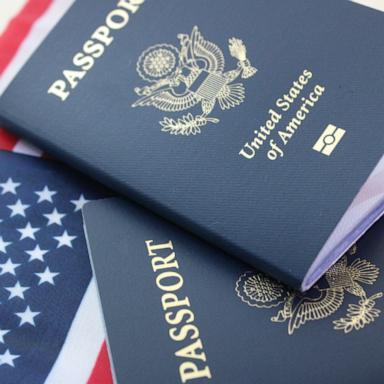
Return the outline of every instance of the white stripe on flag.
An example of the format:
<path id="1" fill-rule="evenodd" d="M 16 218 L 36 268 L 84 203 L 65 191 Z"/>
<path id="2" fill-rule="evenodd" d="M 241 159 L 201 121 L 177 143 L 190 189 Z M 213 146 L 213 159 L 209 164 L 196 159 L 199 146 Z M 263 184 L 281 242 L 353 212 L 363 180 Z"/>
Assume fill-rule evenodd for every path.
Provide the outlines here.
<path id="1" fill-rule="evenodd" d="M 5 0 L 0 0 L 0 10 L 1 8 L 0 17 L 0 34 L 2 34 L 6 28 L 10 20 L 19 13 L 26 3 L 28 1 L 24 0 L 11 0 L 13 1 Z"/>
<path id="2" fill-rule="evenodd" d="M 44 384 L 85 384 L 90 377 L 103 342 L 105 338 L 104 328 L 95 279 L 92 278 L 72 324 L 63 347 L 50 373 Z"/>
<path id="3" fill-rule="evenodd" d="M 0 78 L 0 96 L 29 58 L 42 42 L 48 34 L 61 18 L 68 9 L 73 4 L 74 0 L 54 0 L 52 4 L 41 18 L 36 21 L 27 37 L 23 42 L 20 47 L 12 62 L 5 71 Z"/>
<path id="4" fill-rule="evenodd" d="M 38 148 L 37 147 L 22 139 L 19 139 L 17 143 L 13 149 L 13 152 L 33 156 L 40 157 L 43 155 L 43 151 Z"/>

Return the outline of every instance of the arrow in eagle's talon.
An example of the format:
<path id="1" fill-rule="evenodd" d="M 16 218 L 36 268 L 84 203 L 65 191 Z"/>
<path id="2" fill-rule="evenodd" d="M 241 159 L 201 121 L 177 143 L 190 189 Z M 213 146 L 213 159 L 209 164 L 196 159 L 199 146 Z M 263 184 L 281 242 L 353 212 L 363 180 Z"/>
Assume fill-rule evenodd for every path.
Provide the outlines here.
<path id="1" fill-rule="evenodd" d="M 253 67 L 248 59 L 244 60 L 246 61 L 240 61 L 239 64 L 242 71 L 241 77 L 244 79 L 250 78 L 256 74 L 258 70 L 254 67 Z"/>
<path id="2" fill-rule="evenodd" d="M 252 66 L 247 56 L 247 50 L 245 45 L 241 39 L 235 38 L 230 38 L 229 41 L 229 50 L 231 55 L 238 60 L 238 64 L 242 72 L 242 78 L 246 79 L 253 76 L 258 70 Z"/>

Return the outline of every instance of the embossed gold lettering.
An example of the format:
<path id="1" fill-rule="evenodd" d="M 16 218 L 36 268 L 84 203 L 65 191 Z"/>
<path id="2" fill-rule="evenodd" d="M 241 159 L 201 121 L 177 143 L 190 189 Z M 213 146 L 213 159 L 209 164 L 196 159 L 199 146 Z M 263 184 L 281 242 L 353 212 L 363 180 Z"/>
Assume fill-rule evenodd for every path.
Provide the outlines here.
<path id="1" fill-rule="evenodd" d="M 117 8 L 108 13 L 105 19 L 105 24 L 97 28 L 92 34 L 90 39 L 85 42 L 81 52 L 75 53 L 72 60 L 72 65 L 76 68 L 69 68 L 61 72 L 63 77 L 53 82 L 48 89 L 47 93 L 54 96 L 59 100 L 63 102 L 67 100 L 73 90 L 91 69 L 95 63 L 95 59 L 99 58 L 104 54 L 106 47 L 110 46 L 114 39 L 110 31 L 122 30 L 129 22 L 130 18 L 130 14 L 135 14 L 146 0 L 120 0 L 117 4 Z"/>
<path id="2" fill-rule="evenodd" d="M 282 119 L 282 115 L 278 113 L 273 109 L 270 109 L 268 113 L 269 113 L 269 119 L 265 122 L 264 126 L 262 126 L 257 130 L 254 131 L 255 136 L 251 142 L 247 142 L 240 151 L 239 154 L 247 159 L 252 159 L 256 154 L 257 150 L 259 150 L 267 139 L 270 134 L 272 130 L 274 130 L 276 126 L 280 121 Z"/>
<path id="3" fill-rule="evenodd" d="M 208 367 L 203 368 L 205 369 L 199 370 L 195 363 L 188 362 L 186 362 L 180 365 L 180 375 L 183 383 L 185 383 L 188 381 L 202 378 L 206 378 L 210 379 L 212 378 L 211 373 Z"/>
<path id="4" fill-rule="evenodd" d="M 157 286 L 163 293 L 161 299 L 162 308 L 164 311 L 164 316 L 166 323 L 173 327 L 168 330 L 169 337 L 173 342 L 182 343 L 182 347 L 178 346 L 178 348 L 174 355 L 182 360 L 179 366 L 179 371 L 180 379 L 182 383 L 201 378 L 211 379 L 212 375 L 209 367 L 206 363 L 206 356 L 201 338 L 199 329 L 195 323 L 195 316 L 188 296 L 178 294 L 183 288 L 184 279 L 179 271 L 179 265 L 173 247 L 172 240 L 165 243 L 156 243 L 152 240 L 146 241 L 147 253 L 151 260 L 152 269 L 157 275 L 155 280 Z"/>
<path id="5" fill-rule="evenodd" d="M 318 84 L 313 89 L 313 91 L 309 93 L 308 97 L 301 97 L 302 104 L 288 123 L 285 128 L 277 132 L 278 138 L 282 141 L 279 143 L 273 139 L 268 140 L 273 131 L 279 122 L 283 119 L 283 115 L 273 109 L 269 110 L 270 117 L 264 124 L 254 131 L 255 136 L 249 141 L 245 143 L 238 154 L 248 160 L 253 159 L 264 144 L 269 143 L 269 148 L 267 151 L 267 158 L 274 161 L 280 157 L 284 157 L 284 151 L 281 147 L 287 145 L 307 117 L 311 110 L 316 104 L 325 91 L 325 87 Z M 285 112 L 291 109 L 291 107 L 297 100 L 313 75 L 311 71 L 305 69 L 295 82 L 293 82 L 291 87 L 288 92 L 276 100 L 275 105 L 281 111 Z"/>
<path id="6" fill-rule="evenodd" d="M 163 310 L 167 310 L 171 308 L 177 307 L 184 306 L 190 307 L 190 302 L 188 297 L 183 298 L 185 299 L 180 300 L 177 295 L 176 295 L 172 293 L 164 293 L 161 299 Z"/>
<path id="7" fill-rule="evenodd" d="M 179 273 L 171 271 L 167 271 L 169 272 L 164 272 L 157 276 L 156 281 L 157 286 L 162 290 L 168 292 L 173 292 L 179 290 L 183 285 L 183 279 L 181 275 Z"/>

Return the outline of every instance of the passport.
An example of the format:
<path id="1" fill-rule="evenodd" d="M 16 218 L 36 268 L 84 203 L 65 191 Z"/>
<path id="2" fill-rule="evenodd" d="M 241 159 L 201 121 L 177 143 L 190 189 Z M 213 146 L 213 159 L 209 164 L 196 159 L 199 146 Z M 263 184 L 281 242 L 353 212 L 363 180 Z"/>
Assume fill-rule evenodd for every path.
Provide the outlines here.
<path id="1" fill-rule="evenodd" d="M 383 187 L 382 177 L 370 182 L 373 172 L 382 176 L 384 103 L 382 67 L 384 52 L 381 48 L 384 26 L 382 13 L 344 0 L 237 1 L 223 0 L 183 2 L 175 0 L 106 0 L 102 2 L 83 0 L 74 3 L 4 92 L 0 100 L 0 121 L 10 129 L 34 142 L 51 153 L 180 226 L 295 288 L 306 290 L 382 215 L 384 203 L 384 193 L 362 200 L 360 191 L 378 183 Z"/>
<path id="2" fill-rule="evenodd" d="M 284 384 L 288 383 L 338 384 L 344 382 L 355 384 L 365 383 L 382 384 L 384 372 L 382 361 L 384 342 L 382 335 L 384 330 L 383 314 L 384 220 L 379 221 L 370 231 L 341 258 L 311 290 L 301 293 L 290 288 L 213 247 L 144 209 L 136 205 L 117 199 L 105 199 L 86 204 L 83 211 L 87 242 L 98 286 L 107 334 L 107 340 L 115 383 L 237 383 Z"/>

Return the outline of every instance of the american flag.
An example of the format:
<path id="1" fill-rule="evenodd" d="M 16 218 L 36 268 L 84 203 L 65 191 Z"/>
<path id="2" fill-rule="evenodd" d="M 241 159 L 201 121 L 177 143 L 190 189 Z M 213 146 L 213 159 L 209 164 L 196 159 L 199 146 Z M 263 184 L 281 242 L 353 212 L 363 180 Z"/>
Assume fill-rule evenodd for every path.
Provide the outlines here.
<path id="1" fill-rule="evenodd" d="M 0 152 L 0 331 L 0 383 L 23 383 L 64 382 L 55 380 L 55 365 L 59 364 L 58 358 L 69 337 L 77 338 L 75 348 L 80 348 L 82 333 L 77 331 L 73 325 L 76 315 L 84 297 L 90 289 L 92 276 L 82 224 L 81 209 L 87 201 L 105 196 L 95 185 L 52 161 L 35 159 L 22 155 Z M 95 322 L 95 318 L 89 318 L 89 323 Z M 95 311 L 94 317 L 100 315 Z"/>

